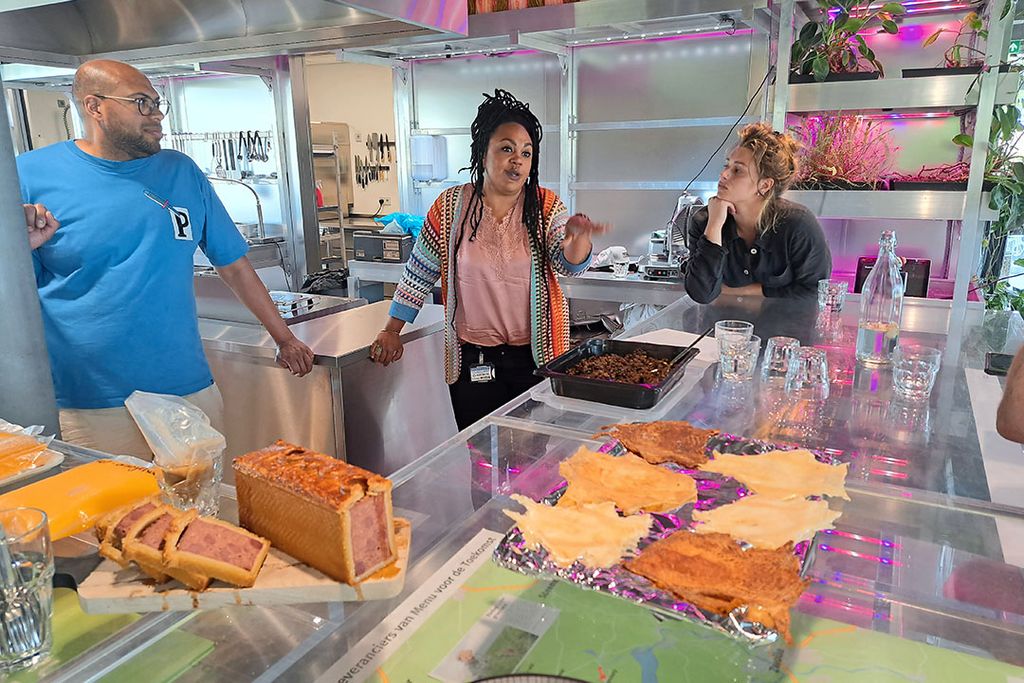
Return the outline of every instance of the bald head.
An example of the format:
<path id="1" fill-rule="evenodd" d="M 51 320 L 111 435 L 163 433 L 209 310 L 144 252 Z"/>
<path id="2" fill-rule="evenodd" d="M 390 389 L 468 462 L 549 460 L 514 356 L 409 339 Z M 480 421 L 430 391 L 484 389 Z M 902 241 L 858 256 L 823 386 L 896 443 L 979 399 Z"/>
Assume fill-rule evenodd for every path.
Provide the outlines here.
<path id="1" fill-rule="evenodd" d="M 142 91 L 152 91 L 153 87 L 150 81 L 141 71 L 130 65 L 119 61 L 98 59 L 86 62 L 79 67 L 76 72 L 73 87 L 73 96 L 76 102 L 80 107 L 84 107 L 84 98 L 90 95 L 101 94 L 111 94 L 118 88 L 127 89 L 128 92 Z"/>

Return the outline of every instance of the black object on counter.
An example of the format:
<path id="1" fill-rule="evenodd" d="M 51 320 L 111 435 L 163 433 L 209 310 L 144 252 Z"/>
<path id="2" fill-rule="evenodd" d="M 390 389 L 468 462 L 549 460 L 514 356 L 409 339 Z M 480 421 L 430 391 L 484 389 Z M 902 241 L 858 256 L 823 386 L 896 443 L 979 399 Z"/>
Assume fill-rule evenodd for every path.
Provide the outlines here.
<path id="1" fill-rule="evenodd" d="M 838 82 L 853 81 L 876 80 L 880 78 L 880 73 L 876 71 L 860 71 L 858 72 L 830 72 L 822 82 Z M 789 83 L 794 84 L 806 84 L 818 82 L 813 74 L 801 74 L 791 73 L 789 77 Z"/>
<path id="2" fill-rule="evenodd" d="M 683 376 L 687 364 L 698 355 L 700 349 L 692 348 L 672 367 L 664 381 L 658 385 L 634 384 L 570 375 L 567 370 L 587 358 L 608 354 L 626 355 L 635 351 L 642 351 L 654 358 L 672 360 L 685 347 L 606 339 L 591 339 L 556 358 L 535 371 L 535 375 L 550 378 L 553 392 L 559 396 L 574 398 L 634 409 L 647 409 L 656 405 L 675 385 Z"/>

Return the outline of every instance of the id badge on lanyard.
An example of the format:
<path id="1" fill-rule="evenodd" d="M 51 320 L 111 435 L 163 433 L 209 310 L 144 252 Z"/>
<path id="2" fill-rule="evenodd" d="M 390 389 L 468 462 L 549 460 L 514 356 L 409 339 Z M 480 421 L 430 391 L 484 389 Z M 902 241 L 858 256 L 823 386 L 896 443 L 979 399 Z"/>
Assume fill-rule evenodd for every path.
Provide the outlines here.
<path id="1" fill-rule="evenodd" d="M 471 365 L 469 369 L 470 381 L 473 383 L 485 383 L 494 381 L 496 376 L 495 364 L 484 361 L 484 354 L 480 350 L 477 364 Z"/>

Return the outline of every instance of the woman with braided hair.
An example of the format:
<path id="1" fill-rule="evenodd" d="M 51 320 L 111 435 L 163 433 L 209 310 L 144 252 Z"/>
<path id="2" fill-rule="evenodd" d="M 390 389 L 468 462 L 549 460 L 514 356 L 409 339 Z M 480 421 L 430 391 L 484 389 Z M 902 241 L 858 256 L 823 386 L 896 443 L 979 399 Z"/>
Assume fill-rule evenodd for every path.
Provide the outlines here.
<path id="1" fill-rule="evenodd" d="M 687 230 L 690 255 L 685 268 L 686 292 L 698 303 L 709 303 L 722 294 L 808 298 L 816 297 L 818 281 L 831 275 L 831 254 L 817 219 L 806 207 L 780 198 L 797 174 L 797 141 L 790 135 L 774 131 L 762 122 L 746 126 L 739 133 L 740 141 L 730 154 L 719 178 L 717 194 L 709 200 L 708 207 L 692 214 Z"/>
<path id="2" fill-rule="evenodd" d="M 470 183 L 443 191 L 431 208 L 391 304 L 390 319 L 371 347 L 371 359 L 386 366 L 402 357 L 401 328 L 414 320 L 425 299 L 440 278 L 445 312 L 445 373 L 459 430 L 464 428 L 537 383 L 532 371 L 570 348 L 568 307 L 558 282 L 557 275 L 579 275 L 589 266 L 593 235 L 604 233 L 608 228 L 581 215 L 570 216 L 557 194 L 537 184 L 542 134 L 540 122 L 526 104 L 500 88 L 483 100 L 471 128 Z"/>

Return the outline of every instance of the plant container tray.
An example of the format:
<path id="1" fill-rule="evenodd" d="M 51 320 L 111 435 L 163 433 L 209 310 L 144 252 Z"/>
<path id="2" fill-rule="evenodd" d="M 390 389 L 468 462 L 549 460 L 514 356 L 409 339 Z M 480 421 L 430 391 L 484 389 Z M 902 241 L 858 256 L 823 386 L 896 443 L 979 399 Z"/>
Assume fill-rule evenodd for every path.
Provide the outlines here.
<path id="1" fill-rule="evenodd" d="M 587 358 L 608 354 L 626 355 L 634 351 L 642 351 L 654 358 L 670 360 L 686 347 L 607 339 L 591 339 L 552 360 L 535 371 L 536 375 L 550 379 L 553 393 L 559 396 L 584 400 L 633 409 L 648 409 L 654 407 L 683 377 L 687 365 L 700 351 L 695 347 L 687 352 L 670 370 L 666 378 L 658 385 L 626 383 L 567 374 L 568 370 Z"/>
<path id="2" fill-rule="evenodd" d="M 980 73 L 982 67 L 979 64 L 974 66 L 952 67 L 912 68 L 902 70 L 902 78 L 910 78 L 955 75 L 974 74 Z M 1008 72 L 1011 66 L 1007 64 L 999 65 L 999 72 L 1004 73 Z"/>
<path id="3" fill-rule="evenodd" d="M 967 181 L 957 182 L 921 181 L 891 181 L 889 190 L 896 191 L 966 191 L 967 187 Z M 983 181 L 983 191 L 989 191 L 995 186 L 991 181 Z"/>
<path id="4" fill-rule="evenodd" d="M 876 80 L 881 77 L 880 73 L 876 71 L 868 71 L 866 72 L 860 72 L 842 73 L 830 72 L 823 82 L 836 82 L 853 81 Z M 794 74 L 790 73 L 789 83 L 794 84 L 806 84 L 820 82 L 815 79 L 814 74 Z"/>

